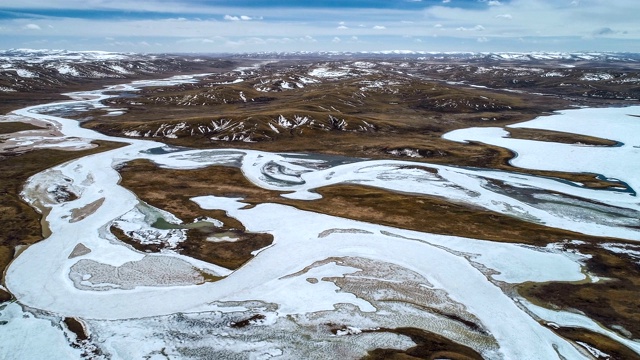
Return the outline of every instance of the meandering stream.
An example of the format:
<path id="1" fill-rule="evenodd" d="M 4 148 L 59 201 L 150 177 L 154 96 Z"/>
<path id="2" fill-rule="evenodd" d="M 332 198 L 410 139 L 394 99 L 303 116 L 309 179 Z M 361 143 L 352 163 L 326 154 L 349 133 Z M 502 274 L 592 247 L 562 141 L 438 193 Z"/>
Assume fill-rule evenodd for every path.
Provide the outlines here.
<path id="1" fill-rule="evenodd" d="M 77 159 L 31 177 L 23 190 L 24 199 L 35 206 L 50 208 L 47 218 L 52 235 L 22 252 L 7 270 L 6 285 L 21 305 L 60 316 L 104 320 L 121 320 L 184 313 L 244 311 L 252 307 L 243 304 L 256 301 L 275 305 L 274 318 L 336 310 L 338 304 L 351 304 L 352 312 L 365 315 L 382 311 L 381 303 L 368 299 L 368 288 L 352 294 L 326 278 L 354 277 L 361 268 L 336 264 L 312 265 L 333 258 L 362 259 L 401 267 L 422 276 L 424 288 L 442 290 L 451 304 L 461 304 L 465 312 L 473 315 L 497 342 L 482 349 L 484 357 L 516 359 L 586 358 L 585 354 L 538 322 L 531 304 L 504 292 L 501 283 L 515 284 L 530 281 L 571 281 L 588 280 L 582 270 L 582 257 L 553 246 L 542 248 L 409 231 L 303 211 L 288 206 L 266 203 L 247 209 L 240 199 L 205 196 L 192 199 L 204 209 L 221 209 L 242 222 L 249 231 L 272 233 L 275 243 L 259 252 L 255 258 L 235 272 L 172 252 L 149 254 L 138 252 L 117 240 L 108 230 L 113 222 L 119 222 L 178 242 L 186 235 L 178 228 L 155 229 L 148 216 L 140 215 L 140 199 L 119 184 L 118 166 L 134 159 L 147 159 L 167 168 L 191 169 L 221 164 L 239 166 L 246 178 L 261 188 L 292 191 L 287 197 L 312 201 L 320 196 L 312 190 L 340 183 L 362 184 L 405 193 L 434 195 L 533 222 L 591 235 L 616 237 L 640 241 L 639 221 L 640 203 L 634 193 L 590 189 L 551 179 L 511 173 L 420 163 L 435 169 L 436 173 L 408 167 L 413 162 L 386 160 L 338 159 L 302 154 L 279 154 L 248 150 L 207 150 L 173 149 L 148 139 L 113 138 L 81 127 L 77 121 L 45 114 L 54 107 L 60 110 L 98 107 L 108 91 L 131 93 L 142 87 L 196 81 L 192 76 L 118 86 L 96 91 L 71 94 L 73 101 L 24 108 L 14 114 L 51 123 L 68 141 L 108 140 L 128 143 L 125 147 Z M 622 142 L 623 146 L 609 148 L 549 143 L 505 138 L 503 129 L 465 129 L 444 136 L 454 141 L 479 141 L 512 149 L 518 153 L 513 165 L 537 169 L 597 173 L 626 182 L 635 192 L 640 186 L 640 128 L 639 107 L 570 110 L 517 125 L 603 137 Z M 534 189 L 547 198 L 518 197 L 489 185 L 490 180 L 498 180 L 515 188 Z M 48 190 L 62 185 L 78 196 L 74 201 L 57 202 Z M 198 282 L 199 270 L 225 278 L 216 282 Z M 79 209 L 86 209 L 93 204 L 90 213 L 76 221 L 70 221 Z M 158 208 L 164 222 L 178 219 Z M 402 314 L 388 314 L 400 326 L 404 325 Z M 394 275 L 379 273 L 378 279 L 394 282 Z M 431 329 L 446 335 L 447 327 Z M 610 205 L 606 211 L 592 202 Z M 575 197 L 590 200 L 576 205 Z M 640 352 L 636 342 L 626 344 Z M 612 331 L 597 329 L 612 337 Z"/>

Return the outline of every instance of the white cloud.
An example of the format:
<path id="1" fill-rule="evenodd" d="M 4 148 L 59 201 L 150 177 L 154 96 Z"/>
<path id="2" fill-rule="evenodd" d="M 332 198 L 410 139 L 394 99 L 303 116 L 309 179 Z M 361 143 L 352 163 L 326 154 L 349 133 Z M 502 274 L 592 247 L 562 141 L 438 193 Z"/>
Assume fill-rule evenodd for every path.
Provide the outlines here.
<path id="1" fill-rule="evenodd" d="M 527 48 L 531 50 L 546 50 L 545 44 L 554 44 L 554 51 L 589 49 L 607 51 L 640 51 L 640 24 L 637 20 L 640 4 L 639 0 L 616 0 L 614 5 L 604 0 L 475 0 L 466 2 L 445 0 L 421 2 L 423 10 L 375 9 L 361 9 L 356 13 L 334 8 L 315 8 L 311 13 L 307 7 L 276 8 L 272 7 L 254 8 L 213 6 L 211 2 L 186 3 L 182 0 L 88 0 L 2 0 L 2 9 L 50 7 L 88 9 L 154 11 L 173 14 L 171 19 L 110 18 L 92 19 L 52 17 L 44 19 L 0 19 L 0 47 L 9 48 L 33 39 L 19 39 L 28 35 L 47 33 L 49 23 L 55 28 L 49 32 L 58 39 L 65 39 L 74 47 L 108 44 L 106 37 L 138 46 L 140 39 L 167 38 L 162 41 L 168 47 L 181 39 L 226 37 L 244 51 L 253 51 L 249 44 L 261 44 L 257 39 L 240 41 L 254 37 L 270 39 L 268 43 L 279 44 L 279 39 L 296 34 L 287 45 L 288 49 L 312 49 L 331 46 L 333 37 L 341 38 L 342 44 L 351 43 L 350 36 L 359 36 L 358 49 L 381 47 L 389 48 L 411 44 L 418 46 L 410 37 L 419 37 L 433 45 L 436 50 L 452 49 L 467 50 L 463 47 L 486 49 L 477 44 L 478 37 L 486 37 L 494 46 L 517 51 Z M 206 51 L 201 40 L 179 49 L 195 49 L 199 44 Z M 308 35 L 318 40 L 315 46 L 308 39 L 300 40 Z M 195 19 L 185 14 L 197 14 L 201 19 Z M 517 44 L 520 38 L 528 40 L 522 45 Z M 434 43 L 431 38 L 437 35 L 440 40 Z M 223 48 L 224 41 L 215 40 Z M 472 2 L 480 6 L 466 6 Z M 242 23 L 241 31 L 235 25 Z M 273 46 L 274 50 L 286 47 Z M 255 50 L 264 50 L 256 45 Z"/>
<path id="2" fill-rule="evenodd" d="M 24 29 L 31 30 L 41 30 L 41 28 L 40 26 L 36 24 L 31 23 L 24 26 Z"/>
<path id="3" fill-rule="evenodd" d="M 315 38 L 309 35 L 307 35 L 299 39 L 302 42 L 306 42 L 315 43 L 318 41 Z"/>
<path id="4" fill-rule="evenodd" d="M 177 43 L 191 43 L 208 44 L 215 43 L 215 40 L 208 38 L 188 38 L 186 39 L 182 39 L 177 41 Z"/>
<path id="5" fill-rule="evenodd" d="M 487 4 L 490 6 L 499 6 L 503 4 L 499 2 L 501 1 L 493 0 L 489 0 Z"/>
<path id="6" fill-rule="evenodd" d="M 340 43 L 342 40 L 338 37 L 334 37 L 332 40 L 333 43 Z"/>
<path id="7" fill-rule="evenodd" d="M 455 30 L 460 31 L 483 31 L 486 29 L 481 25 L 477 25 L 472 28 L 460 27 L 459 27 Z"/>
<path id="8" fill-rule="evenodd" d="M 566 45 L 571 41 L 575 42 L 587 36 L 594 37 L 594 30 L 603 28 L 624 29 L 627 33 L 617 32 L 606 37 L 629 41 L 636 39 L 640 42 L 640 25 L 636 14 L 640 13 L 640 3 L 636 0 L 618 0 L 614 6 L 603 0 L 580 1 L 564 0 L 513 0 L 509 1 L 500 1 L 501 6 L 489 6 L 477 8 L 434 6 L 425 9 L 424 14 L 426 19 L 436 19 L 444 27 L 437 32 L 441 36 L 452 36 L 462 38 L 474 37 L 472 30 L 480 30 L 473 27 L 479 23 L 492 25 L 483 30 L 488 38 L 497 37 L 503 40 L 516 40 L 522 37 L 534 39 L 550 44 L 562 37 L 566 39 L 556 44 L 570 47 L 567 51 L 583 48 L 603 48 L 597 45 L 586 43 L 579 45 Z M 484 0 L 485 5 L 490 0 Z M 637 51 L 638 47 L 631 46 Z"/>
<path id="9" fill-rule="evenodd" d="M 477 42 L 482 43 L 483 43 L 489 42 L 489 39 L 485 37 L 479 37 L 478 39 L 477 37 Z"/>
<path id="10" fill-rule="evenodd" d="M 248 21 L 256 19 L 261 19 L 259 18 L 253 18 L 249 16 L 243 15 L 239 16 L 229 15 L 228 14 L 224 16 L 224 20 L 231 21 Z"/>

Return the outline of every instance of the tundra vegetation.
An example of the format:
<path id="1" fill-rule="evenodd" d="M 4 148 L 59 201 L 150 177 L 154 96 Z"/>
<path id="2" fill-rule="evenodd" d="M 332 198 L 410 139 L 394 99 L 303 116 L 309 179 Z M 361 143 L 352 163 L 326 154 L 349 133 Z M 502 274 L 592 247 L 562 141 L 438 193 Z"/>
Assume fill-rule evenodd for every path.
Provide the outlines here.
<path id="1" fill-rule="evenodd" d="M 22 68 L 39 75 L 16 82 L 19 72 L 1 71 L 0 88 L 16 90 L 0 92 L 0 111 L 7 112 L 36 103 L 62 99 L 61 92 L 92 88 L 132 79 L 142 79 L 192 72 L 208 72 L 199 81 L 175 86 L 151 86 L 134 93 L 119 92 L 101 102 L 106 106 L 63 114 L 80 122 L 82 127 L 115 137 L 152 140 L 180 148 L 222 148 L 321 154 L 350 162 L 359 159 L 401 159 L 415 162 L 407 167 L 437 174 L 432 164 L 505 171 L 572 182 L 589 189 L 627 190 L 626 183 L 594 174 L 537 170 L 514 167 L 510 161 L 517 155 L 507 149 L 477 142 L 452 142 L 441 137 L 450 131 L 472 127 L 504 127 L 510 138 L 599 147 L 618 146 L 614 140 L 563 132 L 507 127 L 557 110 L 575 107 L 606 107 L 636 104 L 640 95 L 640 72 L 632 62 L 608 63 L 576 62 L 569 68 L 559 60 L 500 60 L 493 58 L 430 58 L 402 57 L 354 59 L 346 56 L 340 59 L 308 57 L 258 60 L 245 58 L 193 59 L 178 57 L 157 60 L 131 59 L 76 65 L 75 72 L 53 71 L 54 67 L 25 63 Z M 120 166 L 121 184 L 147 204 L 172 214 L 185 224 L 196 223 L 203 217 L 219 221 L 221 225 L 184 227 L 188 238 L 171 251 L 232 270 L 247 264 L 259 250 L 270 246 L 275 239 L 270 234 L 249 232 L 239 220 L 220 210 L 205 210 L 192 201 L 194 197 L 210 195 L 243 199 L 248 207 L 267 203 L 287 205 L 302 210 L 422 232 L 541 247 L 561 243 L 564 250 L 587 255 L 583 271 L 599 281 L 528 283 L 508 287 L 503 290 L 544 307 L 581 313 L 628 340 L 640 338 L 640 309 L 634 298 L 640 290 L 639 246 L 629 239 L 580 234 L 440 197 L 397 192 L 354 183 L 337 184 L 314 189 L 322 197 L 312 201 L 286 198 L 286 191 L 268 190 L 255 185 L 235 166 L 209 166 L 196 169 L 169 169 L 140 158 Z M 0 234 L 0 269 L 5 269 L 21 249 L 47 237 L 46 222 L 19 197 L 23 184 L 31 175 L 70 160 L 123 146 L 117 142 L 95 141 L 95 147 L 76 151 L 44 149 L 3 149 L 0 155 L 0 215 L 4 229 Z M 364 359 L 479 359 L 483 356 L 469 346 L 424 329 L 401 327 L 364 331 L 408 336 L 417 345 L 407 350 L 372 348 Z M 639 355 L 624 345 L 591 329 L 542 324 L 567 339 L 598 349 L 612 358 L 637 359 Z M 167 245 L 140 242 L 115 225 L 108 230 L 120 240 L 142 253 L 162 253 Z M 41 127 L 16 121 L 0 122 L 0 142 Z M 64 325 L 85 342 L 88 338 L 79 319 L 65 318 Z M 261 314 L 233 323 L 239 329 L 265 319 Z M 474 319 L 457 318 L 460 323 L 482 333 Z M 349 331 L 346 324 L 327 324 L 333 333 Z M 489 185 L 513 191 L 508 185 L 496 180 Z M 73 199 L 74 194 L 60 191 L 61 201 Z M 9 300 L 11 295 L 0 288 L 0 300 Z M 630 251 L 612 251 L 604 242 Z M 221 278 L 203 273 L 206 282 Z"/>

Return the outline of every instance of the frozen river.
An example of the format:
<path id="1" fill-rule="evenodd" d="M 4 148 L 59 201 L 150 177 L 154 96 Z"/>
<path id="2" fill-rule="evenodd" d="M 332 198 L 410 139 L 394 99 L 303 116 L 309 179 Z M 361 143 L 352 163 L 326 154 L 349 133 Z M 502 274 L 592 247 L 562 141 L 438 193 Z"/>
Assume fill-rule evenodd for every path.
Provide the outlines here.
<path id="1" fill-rule="evenodd" d="M 515 173 L 426 164 L 436 172 L 406 167 L 413 162 L 386 160 L 335 163 L 314 155 L 280 154 L 246 150 L 196 150 L 174 149 L 150 140 L 113 138 L 79 127 L 79 122 L 51 115 L 49 111 L 99 106 L 106 90 L 133 91 L 142 87 L 194 81 L 188 76 L 161 81 L 143 82 L 72 95 L 75 100 L 26 108 L 13 114 L 49 123 L 62 134 L 56 146 L 76 146 L 96 140 L 124 141 L 128 146 L 74 160 L 33 176 L 25 186 L 22 197 L 36 208 L 50 210 L 46 217 L 52 235 L 22 252 L 6 272 L 6 286 L 18 301 L 0 312 L 0 319 L 8 322 L 0 328 L 0 358 L 30 358 L 39 349 L 25 345 L 23 338 L 55 348 L 70 358 L 79 357 L 80 349 L 71 349 L 63 332 L 46 328 L 51 319 L 20 314 L 45 314 L 50 317 L 75 317 L 89 320 L 97 337 L 108 333 L 112 340 L 102 343 L 105 349 L 120 358 L 142 358 L 164 347 L 176 352 L 179 344 L 160 341 L 144 330 L 131 331 L 133 319 L 159 319 L 176 314 L 202 314 L 249 313 L 262 303 L 268 316 L 263 326 L 277 327 L 288 318 L 331 312 L 350 315 L 354 329 L 381 326 L 375 316 L 385 314 L 385 326 L 409 326 L 407 317 L 375 299 L 381 298 L 363 285 L 356 291 L 341 287 L 333 278 L 354 278 L 365 269 L 377 282 L 401 282 L 405 273 L 364 268 L 363 263 L 385 264 L 417 275 L 416 286 L 428 293 L 438 293 L 459 317 L 476 319 L 489 338 L 468 344 L 487 358 L 521 359 L 588 358 L 587 353 L 540 324 L 538 318 L 560 324 L 578 318 L 583 326 L 612 337 L 639 352 L 640 346 L 578 315 L 542 310 L 505 291 L 505 285 L 534 281 L 591 281 L 582 270 L 583 257 L 553 245 L 543 248 L 415 232 L 309 212 L 282 205 L 266 203 L 246 209 L 241 199 L 203 196 L 192 199 L 204 209 L 220 209 L 242 222 L 248 231 L 271 233 L 275 244 L 261 250 L 253 260 L 233 271 L 168 251 L 157 254 L 141 253 L 120 242 L 108 231 L 114 222 L 143 234 L 152 228 L 140 211 L 141 200 L 119 184 L 118 166 L 135 159 L 148 159 L 165 168 L 192 169 L 216 165 L 238 164 L 246 178 L 262 188 L 291 191 L 286 197 L 311 201 L 320 196 L 312 190 L 335 184 L 361 184 L 404 193 L 433 195 L 541 224 L 585 234 L 640 241 L 638 191 L 640 180 L 640 107 L 570 110 L 515 125 L 602 137 L 623 143 L 616 147 L 584 146 L 510 139 L 503 128 L 477 128 L 460 130 L 444 135 L 452 141 L 477 141 L 511 149 L 518 154 L 512 165 L 526 168 L 601 174 L 628 184 L 627 190 L 593 190 L 572 183 Z M 494 179 L 516 189 L 534 189 L 538 197 L 518 197 L 489 185 Z M 271 355 L 290 359 L 293 355 L 285 343 L 273 339 Z M 51 189 L 66 187 L 78 196 L 72 201 L 57 202 Z M 176 243 L 184 240 L 184 232 L 153 229 L 154 233 Z M 237 338 L 225 345 L 241 354 L 258 354 L 253 347 L 239 347 Z M 446 335 L 454 328 L 444 320 L 428 330 Z M 204 272 L 225 278 L 215 282 L 202 282 L 199 273 Z M 117 341 L 118 337 L 138 337 L 145 345 Z M 167 221 L 178 221 L 173 215 L 158 209 Z M 396 340 L 395 346 L 410 346 L 411 342 Z M 344 264 L 334 259 L 351 259 Z M 88 214 L 77 218 L 79 210 Z"/>

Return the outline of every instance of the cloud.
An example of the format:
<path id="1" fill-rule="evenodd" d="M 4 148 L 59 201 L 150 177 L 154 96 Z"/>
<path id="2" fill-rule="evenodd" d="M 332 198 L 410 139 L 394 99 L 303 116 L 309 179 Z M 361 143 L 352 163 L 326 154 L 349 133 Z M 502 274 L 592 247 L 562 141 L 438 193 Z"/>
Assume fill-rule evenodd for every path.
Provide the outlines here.
<path id="1" fill-rule="evenodd" d="M 486 29 L 481 25 L 477 25 L 472 28 L 460 27 L 459 27 L 455 30 L 460 31 L 483 31 Z"/>
<path id="2" fill-rule="evenodd" d="M 244 15 L 238 16 L 228 15 L 228 14 L 224 16 L 224 20 L 231 21 L 250 21 L 256 19 L 249 16 Z M 259 19 L 261 18 L 256 18 Z"/>
<path id="3" fill-rule="evenodd" d="M 31 30 L 41 30 L 41 28 L 40 26 L 36 24 L 31 23 L 24 26 L 24 29 Z"/>
<path id="4" fill-rule="evenodd" d="M 177 43 L 189 43 L 208 44 L 215 43 L 215 40 L 208 38 L 188 38 L 186 39 L 182 39 L 177 41 Z"/>
<path id="5" fill-rule="evenodd" d="M 332 40 L 333 43 L 340 43 L 342 40 L 338 37 L 334 37 Z"/>
<path id="6" fill-rule="evenodd" d="M 485 3 L 489 6 L 499 6 L 503 5 L 500 1 L 496 0 L 477 0 L 480 2 Z"/>
<path id="7" fill-rule="evenodd" d="M 298 39 L 300 40 L 298 41 L 311 43 L 315 43 L 318 41 L 315 38 L 309 35 L 307 35 Z"/>
<path id="8" fill-rule="evenodd" d="M 341 46 L 351 42 L 350 36 L 355 35 L 360 39 L 356 48 L 366 50 L 418 45 L 412 38 L 420 37 L 436 50 L 489 50 L 489 46 L 478 43 L 478 38 L 486 37 L 492 47 L 513 51 L 539 50 L 570 51 L 589 48 L 595 51 L 640 51 L 640 24 L 637 20 L 640 4 L 639 0 L 616 0 L 615 6 L 604 0 L 470 0 L 464 1 L 432 0 L 411 4 L 406 0 L 395 2 L 404 5 L 381 8 L 361 6 L 365 1 L 353 2 L 358 11 L 346 11 L 342 8 L 328 6 L 297 4 L 293 6 L 272 6 L 261 0 L 251 5 L 234 5 L 228 0 L 222 5 L 217 1 L 171 0 L 49 0 L 2 0 L 2 9 L 77 8 L 91 13 L 104 10 L 105 15 L 91 18 L 58 16 L 8 17 L 0 18 L 0 48 L 18 47 L 35 34 L 49 36 L 52 42 L 65 39 L 76 49 L 104 45 L 112 42 L 103 39 L 109 38 L 139 46 L 140 39 L 146 39 L 153 47 L 157 38 L 168 46 L 181 39 L 225 37 L 243 51 L 263 51 L 261 47 L 250 48 L 250 44 L 261 44 L 257 39 L 240 41 L 254 37 L 265 39 L 292 38 L 285 46 L 272 46 L 272 50 L 324 50 L 331 47 L 335 36 L 342 40 Z M 182 51 L 196 49 L 200 45 L 204 52 L 212 48 L 199 41 L 176 48 Z M 299 40 L 308 34 L 318 40 L 315 45 L 307 40 Z M 116 13 L 131 10 L 131 14 L 120 16 Z M 225 42 L 216 40 L 216 44 L 224 47 Z M 519 38 L 527 39 L 525 43 L 518 43 Z M 49 23 L 56 29 L 47 31 Z M 39 27 L 28 26 L 31 22 Z M 276 40 L 269 44 L 279 44 Z M 244 1 L 237 4 L 251 3 Z"/>
<path id="9" fill-rule="evenodd" d="M 614 30 L 609 27 L 603 27 L 593 31 L 591 35 L 594 37 L 603 37 L 617 35 L 624 35 L 628 34 L 628 31 L 620 31 Z"/>
<path id="10" fill-rule="evenodd" d="M 479 37 L 478 39 L 477 37 L 477 42 L 482 43 L 483 43 L 489 42 L 489 39 L 485 37 Z"/>
<path id="11" fill-rule="evenodd" d="M 595 33 L 592 34 L 601 36 L 604 35 L 609 35 L 614 34 L 617 32 L 608 27 L 604 27 L 593 32 Z"/>

